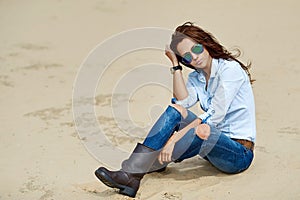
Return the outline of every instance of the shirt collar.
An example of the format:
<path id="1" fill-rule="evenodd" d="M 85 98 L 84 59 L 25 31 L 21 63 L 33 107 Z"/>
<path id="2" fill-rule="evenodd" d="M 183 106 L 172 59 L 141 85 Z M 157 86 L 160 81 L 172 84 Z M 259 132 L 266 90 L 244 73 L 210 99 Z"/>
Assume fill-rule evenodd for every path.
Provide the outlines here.
<path id="1" fill-rule="evenodd" d="M 210 78 L 214 78 L 216 75 L 218 71 L 219 67 L 219 63 L 218 59 L 214 59 L 213 57 L 212 62 L 212 64 Z"/>

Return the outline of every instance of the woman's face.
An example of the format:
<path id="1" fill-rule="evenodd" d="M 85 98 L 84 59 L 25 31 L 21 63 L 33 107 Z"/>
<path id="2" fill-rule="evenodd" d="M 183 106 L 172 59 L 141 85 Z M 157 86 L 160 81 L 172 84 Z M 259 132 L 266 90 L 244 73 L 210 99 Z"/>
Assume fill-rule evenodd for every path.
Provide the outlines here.
<path id="1" fill-rule="evenodd" d="M 209 54 L 207 50 L 204 48 L 203 52 L 199 54 L 196 54 L 191 51 L 192 47 L 196 44 L 195 42 L 188 38 L 184 38 L 177 46 L 177 49 L 181 57 L 183 57 L 183 55 L 189 52 L 192 56 L 192 60 L 190 64 L 196 68 L 197 69 L 201 69 L 210 68 L 211 66 L 212 58 Z"/>

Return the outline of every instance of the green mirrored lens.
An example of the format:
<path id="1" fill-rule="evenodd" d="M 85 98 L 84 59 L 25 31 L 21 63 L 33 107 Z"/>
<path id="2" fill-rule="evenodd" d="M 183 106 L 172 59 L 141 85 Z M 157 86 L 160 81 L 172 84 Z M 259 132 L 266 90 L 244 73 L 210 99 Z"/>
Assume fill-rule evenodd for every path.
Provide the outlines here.
<path id="1" fill-rule="evenodd" d="M 193 53 L 198 54 L 202 53 L 203 51 L 204 50 L 202 45 L 201 44 L 197 44 L 193 46 L 191 50 Z"/>
<path id="2" fill-rule="evenodd" d="M 192 61 L 192 55 L 189 53 L 185 53 L 182 59 L 183 62 L 187 64 L 190 64 Z"/>

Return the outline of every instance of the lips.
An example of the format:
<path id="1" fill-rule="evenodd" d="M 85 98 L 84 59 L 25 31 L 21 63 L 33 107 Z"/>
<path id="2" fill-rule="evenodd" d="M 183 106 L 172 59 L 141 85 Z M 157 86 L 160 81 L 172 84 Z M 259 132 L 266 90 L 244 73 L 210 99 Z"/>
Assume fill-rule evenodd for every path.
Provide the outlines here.
<path id="1" fill-rule="evenodd" d="M 196 61 L 196 65 L 200 65 L 202 62 L 203 61 L 200 60 Z"/>

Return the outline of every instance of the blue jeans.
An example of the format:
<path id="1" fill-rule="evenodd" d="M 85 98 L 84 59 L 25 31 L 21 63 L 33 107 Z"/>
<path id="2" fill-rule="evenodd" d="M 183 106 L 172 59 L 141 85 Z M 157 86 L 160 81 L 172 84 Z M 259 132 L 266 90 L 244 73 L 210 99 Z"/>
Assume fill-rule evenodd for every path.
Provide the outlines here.
<path id="1" fill-rule="evenodd" d="M 180 162 L 186 159 L 199 155 L 207 160 L 218 169 L 226 173 L 238 173 L 247 169 L 250 165 L 253 159 L 254 155 L 252 150 L 248 149 L 239 143 L 233 140 L 216 128 L 212 126 L 210 126 L 211 133 L 207 140 L 203 140 L 196 135 L 194 128 L 189 130 L 175 145 L 172 157 L 172 160 L 176 162 Z M 144 145 L 153 149 L 158 150 L 162 149 L 168 140 L 174 132 L 183 128 L 197 118 L 195 114 L 188 110 L 188 114 L 186 118 L 183 118 L 179 112 L 173 106 L 169 106 L 156 122 L 143 142 Z"/>

